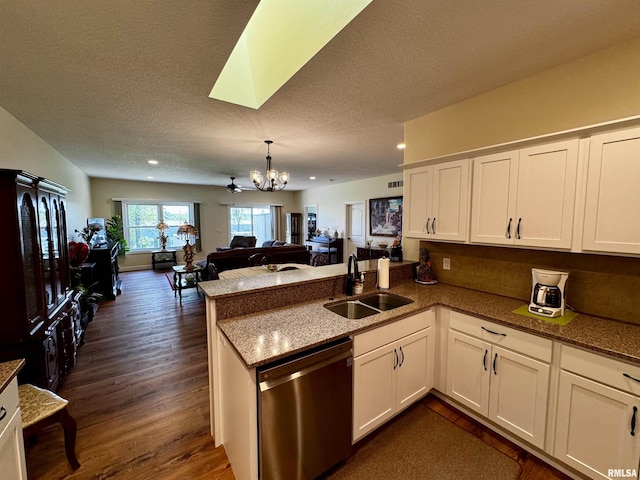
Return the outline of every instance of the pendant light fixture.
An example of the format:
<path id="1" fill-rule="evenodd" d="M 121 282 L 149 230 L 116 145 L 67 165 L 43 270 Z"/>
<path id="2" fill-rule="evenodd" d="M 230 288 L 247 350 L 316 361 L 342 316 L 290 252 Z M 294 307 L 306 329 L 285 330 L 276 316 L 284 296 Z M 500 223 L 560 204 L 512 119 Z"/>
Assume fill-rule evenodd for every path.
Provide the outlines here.
<path id="1" fill-rule="evenodd" d="M 250 177 L 257 189 L 261 191 L 270 192 L 282 190 L 285 188 L 289 180 L 289 174 L 285 172 L 279 172 L 271 167 L 270 145 L 275 142 L 271 140 L 266 140 L 263 142 L 267 144 L 267 152 L 266 161 L 267 159 L 266 175 L 257 170 L 250 171 Z"/>

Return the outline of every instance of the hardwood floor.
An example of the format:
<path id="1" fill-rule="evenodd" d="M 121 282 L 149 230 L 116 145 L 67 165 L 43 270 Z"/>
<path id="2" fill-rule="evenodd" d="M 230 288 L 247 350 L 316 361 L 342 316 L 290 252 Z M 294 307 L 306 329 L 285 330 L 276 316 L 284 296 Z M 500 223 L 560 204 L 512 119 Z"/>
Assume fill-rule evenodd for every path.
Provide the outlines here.
<path id="1" fill-rule="evenodd" d="M 39 434 L 36 444 L 27 444 L 27 463 L 29 479 L 55 480 L 60 479 L 197 479 L 230 480 L 234 478 L 223 448 L 216 448 L 209 432 L 208 384 L 205 316 L 203 298 L 193 289 L 183 291 L 182 306 L 175 297 L 163 272 L 141 271 L 121 273 L 123 292 L 115 301 L 101 303 L 96 317 L 88 326 L 85 343 L 78 352 L 78 363 L 62 383 L 59 393 L 70 401 L 69 411 L 78 423 L 76 450 L 81 466 L 74 473 L 66 461 L 61 427 L 53 426 Z M 422 401 L 429 407 L 519 462 L 522 467 L 521 480 L 562 479 L 566 477 L 434 397 L 429 395 Z"/>

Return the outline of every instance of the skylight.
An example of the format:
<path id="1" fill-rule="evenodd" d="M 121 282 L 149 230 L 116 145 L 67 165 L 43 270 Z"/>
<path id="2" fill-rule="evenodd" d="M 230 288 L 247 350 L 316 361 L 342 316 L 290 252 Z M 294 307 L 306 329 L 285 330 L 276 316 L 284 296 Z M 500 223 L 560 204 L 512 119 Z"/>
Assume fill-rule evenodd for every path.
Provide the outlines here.
<path id="1" fill-rule="evenodd" d="M 233 50 L 208 97 L 256 109 L 261 106 L 305 64 L 373 0 L 261 0 Z"/>

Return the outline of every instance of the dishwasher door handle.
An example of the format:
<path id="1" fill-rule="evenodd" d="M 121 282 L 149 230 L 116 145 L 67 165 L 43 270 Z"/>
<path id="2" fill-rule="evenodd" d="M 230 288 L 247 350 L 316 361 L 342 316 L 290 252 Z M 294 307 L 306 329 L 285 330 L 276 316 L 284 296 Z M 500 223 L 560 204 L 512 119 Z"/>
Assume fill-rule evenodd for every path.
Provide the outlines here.
<path id="1" fill-rule="evenodd" d="M 290 374 L 287 374 L 270 380 L 266 380 L 259 383 L 259 388 L 262 393 L 278 386 L 309 374 L 319 369 L 336 362 L 343 360 L 347 361 L 347 359 L 352 358 L 352 351 L 350 350 L 341 354 L 328 358 L 321 362 L 315 363 L 308 367 Z M 348 361 L 348 366 L 352 366 L 352 362 Z"/>

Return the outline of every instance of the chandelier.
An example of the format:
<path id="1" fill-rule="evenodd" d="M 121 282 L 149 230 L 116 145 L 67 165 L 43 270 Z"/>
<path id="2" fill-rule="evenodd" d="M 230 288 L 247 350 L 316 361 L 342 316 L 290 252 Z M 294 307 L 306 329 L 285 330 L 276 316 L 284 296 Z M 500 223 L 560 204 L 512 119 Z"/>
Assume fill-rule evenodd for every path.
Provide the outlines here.
<path id="1" fill-rule="evenodd" d="M 264 143 L 268 145 L 266 160 L 267 160 L 266 175 L 257 170 L 250 171 L 250 177 L 257 189 L 263 191 L 270 192 L 282 190 L 285 188 L 289 180 L 289 174 L 285 172 L 279 172 L 271 167 L 271 159 L 269 148 L 272 143 L 275 143 L 271 140 L 265 140 Z"/>

